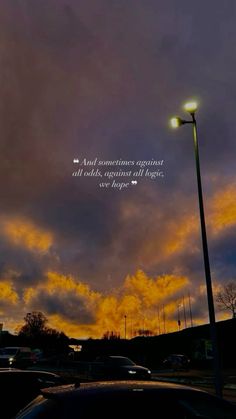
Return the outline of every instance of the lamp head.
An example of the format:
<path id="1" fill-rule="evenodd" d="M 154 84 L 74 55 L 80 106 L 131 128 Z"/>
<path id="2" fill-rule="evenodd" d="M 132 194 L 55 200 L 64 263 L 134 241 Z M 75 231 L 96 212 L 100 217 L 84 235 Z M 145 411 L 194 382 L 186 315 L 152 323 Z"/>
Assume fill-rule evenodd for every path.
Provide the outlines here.
<path id="1" fill-rule="evenodd" d="M 177 117 L 173 117 L 172 119 L 171 117 L 170 123 L 172 128 L 177 128 L 183 124 L 183 120 L 182 122 L 181 118 Z"/>
<path id="2" fill-rule="evenodd" d="M 198 105 L 196 101 L 189 101 L 191 102 L 187 102 L 184 106 L 185 111 L 186 111 L 192 114 L 197 110 Z"/>

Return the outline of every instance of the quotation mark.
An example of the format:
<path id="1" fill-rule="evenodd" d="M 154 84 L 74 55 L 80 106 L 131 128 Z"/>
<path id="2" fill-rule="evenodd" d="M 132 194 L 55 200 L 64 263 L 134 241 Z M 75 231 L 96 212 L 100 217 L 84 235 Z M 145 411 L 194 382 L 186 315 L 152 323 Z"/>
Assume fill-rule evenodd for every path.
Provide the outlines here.
<path id="1" fill-rule="evenodd" d="M 133 185 L 137 185 L 138 182 L 136 180 L 132 180 L 131 183 Z"/>
<path id="2" fill-rule="evenodd" d="M 73 163 L 79 163 L 79 159 L 73 159 Z"/>

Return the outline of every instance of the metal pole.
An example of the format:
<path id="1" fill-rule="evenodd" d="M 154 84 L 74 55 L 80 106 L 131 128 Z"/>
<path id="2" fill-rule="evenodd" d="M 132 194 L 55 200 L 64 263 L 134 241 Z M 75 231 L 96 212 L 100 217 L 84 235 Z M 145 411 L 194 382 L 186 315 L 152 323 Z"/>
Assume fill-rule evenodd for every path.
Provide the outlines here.
<path id="1" fill-rule="evenodd" d="M 211 338 L 212 344 L 214 365 L 215 383 L 215 391 L 218 396 L 222 397 L 222 381 L 220 365 L 220 361 L 217 338 L 217 334 L 215 318 L 214 302 L 213 297 L 211 278 L 210 265 L 209 260 L 207 238 L 205 221 L 202 189 L 201 180 L 200 165 L 198 144 L 197 129 L 195 114 L 191 113 L 193 124 L 193 132 L 194 148 L 196 165 L 197 179 L 198 190 L 199 206 L 201 227 L 202 241 L 204 261 L 206 283 L 208 304 Z"/>
<path id="2" fill-rule="evenodd" d="M 183 295 L 183 305 L 184 319 L 185 328 L 187 328 L 187 323 L 186 314 L 185 303 L 185 299 Z"/>
<path id="3" fill-rule="evenodd" d="M 125 314 L 124 319 L 124 324 L 125 328 L 124 326 L 125 331 L 124 329 L 125 341 L 126 339 L 126 320 L 127 316 Z"/>
<path id="4" fill-rule="evenodd" d="M 159 305 L 158 308 L 158 324 L 159 336 L 161 333 L 160 322 L 160 318 Z"/>
<path id="5" fill-rule="evenodd" d="M 165 307 L 163 304 L 163 327 L 164 335 L 166 332 L 166 324 L 165 311 Z"/>
<path id="6" fill-rule="evenodd" d="M 177 307 L 178 311 L 178 321 L 177 319 L 178 327 L 179 332 L 181 328 L 180 311 L 180 306 L 179 303 Z"/>
<path id="7" fill-rule="evenodd" d="M 188 293 L 189 307 L 189 311 L 190 317 L 191 327 L 193 327 L 193 319 L 192 315 L 191 300 L 190 293 Z"/>

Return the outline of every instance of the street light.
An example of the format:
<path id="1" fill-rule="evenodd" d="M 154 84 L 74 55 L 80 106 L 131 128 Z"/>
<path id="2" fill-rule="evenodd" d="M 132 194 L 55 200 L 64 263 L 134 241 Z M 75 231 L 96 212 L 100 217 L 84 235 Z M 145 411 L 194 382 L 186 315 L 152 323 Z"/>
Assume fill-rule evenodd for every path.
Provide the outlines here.
<path id="1" fill-rule="evenodd" d="M 212 344 L 214 365 L 215 383 L 215 391 L 218 396 L 222 397 L 222 385 L 219 353 L 217 339 L 217 334 L 215 318 L 215 313 L 213 296 L 212 287 L 210 265 L 209 260 L 207 238 L 205 221 L 202 189 L 201 182 L 201 178 L 200 165 L 198 144 L 197 129 L 197 125 L 195 115 L 197 108 L 197 104 L 194 100 L 190 102 L 187 102 L 184 106 L 185 111 L 187 111 L 191 116 L 191 120 L 184 120 L 178 117 L 171 118 L 171 127 L 176 128 L 185 124 L 192 124 L 193 130 L 194 151 L 195 155 L 196 169 L 198 190 L 199 206 L 201 228 L 202 242 L 204 261 L 205 273 L 206 287 L 207 291 L 208 307 L 210 324 L 211 338 Z"/>

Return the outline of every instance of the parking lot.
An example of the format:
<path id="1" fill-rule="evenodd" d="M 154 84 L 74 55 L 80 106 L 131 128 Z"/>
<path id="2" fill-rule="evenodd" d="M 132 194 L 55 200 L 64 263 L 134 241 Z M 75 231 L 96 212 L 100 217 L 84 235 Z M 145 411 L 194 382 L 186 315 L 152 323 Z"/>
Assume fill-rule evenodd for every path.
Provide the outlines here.
<path id="1" fill-rule="evenodd" d="M 151 374 L 151 379 L 157 381 L 164 381 L 184 384 L 203 389 L 211 393 L 215 393 L 214 386 L 213 374 L 211 370 L 203 370 L 191 369 L 188 371 L 179 370 L 175 371 L 170 369 L 166 370 L 153 370 Z M 96 367 L 93 362 L 76 362 L 67 367 L 52 366 L 34 367 L 34 369 L 40 368 L 46 370 L 57 373 L 65 378 L 69 383 L 70 377 L 82 381 L 80 382 L 98 380 L 99 378 Z M 236 403 L 236 370 L 232 369 L 226 369 L 222 371 L 223 383 L 223 397 L 228 400 L 232 401 Z"/>
<path id="2" fill-rule="evenodd" d="M 152 379 L 160 381 L 174 382 L 188 385 L 203 389 L 211 393 L 215 393 L 214 386 L 214 381 L 213 374 L 211 370 L 190 370 L 188 371 L 160 370 L 152 371 Z M 227 369 L 222 371 L 223 397 L 228 400 L 232 401 L 236 403 L 236 370 L 231 369 Z"/>

